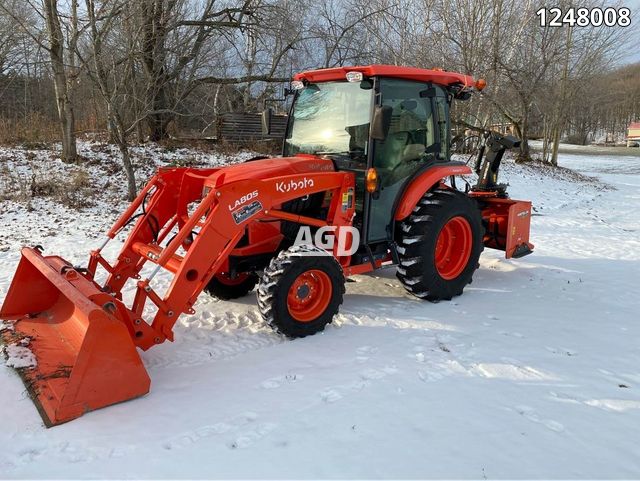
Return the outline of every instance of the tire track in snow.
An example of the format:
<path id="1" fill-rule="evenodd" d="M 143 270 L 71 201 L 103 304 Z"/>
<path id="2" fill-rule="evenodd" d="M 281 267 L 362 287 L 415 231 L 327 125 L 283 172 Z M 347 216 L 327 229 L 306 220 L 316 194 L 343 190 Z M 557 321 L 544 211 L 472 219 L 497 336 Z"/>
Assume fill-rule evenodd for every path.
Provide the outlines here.
<path id="1" fill-rule="evenodd" d="M 131 445 L 120 445 L 116 447 L 104 446 L 88 446 L 86 442 L 78 441 L 65 441 L 53 443 L 48 442 L 44 439 L 40 439 L 28 446 L 13 450 L 9 447 L 3 447 L 5 461 L 0 456 L 0 472 L 7 475 L 12 471 L 46 460 L 50 462 L 54 460 L 65 463 L 74 464 L 90 463 L 102 460 L 112 460 L 116 462 L 120 458 L 133 454 L 138 447 Z"/>
<path id="2" fill-rule="evenodd" d="M 257 310 L 251 308 L 247 313 L 225 312 L 217 315 L 209 311 L 205 311 L 196 316 L 190 316 L 180 320 L 175 327 L 175 342 L 167 343 L 143 354 L 145 366 L 151 370 L 155 370 L 165 368 L 194 366 L 236 357 L 241 354 L 286 342 L 285 338 L 272 331 L 264 322 Z"/>
<path id="3" fill-rule="evenodd" d="M 265 422 L 258 422 L 258 415 L 253 412 L 245 412 L 228 420 L 208 425 L 201 426 L 195 429 L 186 431 L 170 438 L 161 443 L 161 447 L 168 451 L 173 451 L 188 448 L 197 443 L 216 437 L 224 437 L 226 440 L 226 444 L 229 449 L 239 449 L 248 448 L 274 430 L 279 426 L 275 423 Z"/>

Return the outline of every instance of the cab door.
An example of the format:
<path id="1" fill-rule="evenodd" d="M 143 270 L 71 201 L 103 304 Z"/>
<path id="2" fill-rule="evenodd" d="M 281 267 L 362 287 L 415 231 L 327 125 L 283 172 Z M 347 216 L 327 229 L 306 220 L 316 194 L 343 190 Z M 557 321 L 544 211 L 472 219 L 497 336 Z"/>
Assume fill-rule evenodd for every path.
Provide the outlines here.
<path id="1" fill-rule="evenodd" d="M 377 170 L 379 179 L 379 191 L 368 196 L 366 222 L 366 240 L 369 244 L 393 239 L 393 217 L 397 197 L 416 173 L 434 163 L 448 160 L 448 104 L 445 92 L 440 87 L 425 83 L 389 78 L 379 78 L 377 97 L 378 105 L 392 107 L 390 128 L 385 140 L 374 140 L 370 163 Z M 439 116 L 444 121 L 438 122 Z"/>

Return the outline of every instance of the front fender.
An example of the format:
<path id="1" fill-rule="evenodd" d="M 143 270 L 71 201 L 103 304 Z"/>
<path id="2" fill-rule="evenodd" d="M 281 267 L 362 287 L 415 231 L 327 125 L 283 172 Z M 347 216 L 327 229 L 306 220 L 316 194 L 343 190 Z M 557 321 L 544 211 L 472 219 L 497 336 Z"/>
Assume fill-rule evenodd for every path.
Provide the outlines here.
<path id="1" fill-rule="evenodd" d="M 399 221 L 409 216 L 421 197 L 435 185 L 445 178 L 451 176 L 464 175 L 468 175 L 472 173 L 471 167 L 463 164 L 455 165 L 448 165 L 434 166 L 420 173 L 413 179 L 409 183 L 402 194 L 397 205 L 394 218 Z"/>

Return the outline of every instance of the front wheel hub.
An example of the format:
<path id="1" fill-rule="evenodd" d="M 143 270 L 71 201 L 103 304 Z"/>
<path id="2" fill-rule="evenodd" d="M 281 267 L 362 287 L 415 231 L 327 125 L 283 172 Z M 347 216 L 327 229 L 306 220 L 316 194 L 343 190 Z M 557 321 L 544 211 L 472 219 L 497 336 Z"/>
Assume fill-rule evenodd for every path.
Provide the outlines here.
<path id="1" fill-rule="evenodd" d="M 314 269 L 303 272 L 296 278 L 289 289 L 287 300 L 287 305 L 290 315 L 296 320 L 300 322 L 310 322 L 320 317 L 327 308 L 330 302 L 332 295 L 332 284 L 328 274 L 321 270 Z"/>
<path id="2" fill-rule="evenodd" d="M 304 300 L 309 294 L 310 293 L 310 289 L 308 285 L 304 284 L 305 285 L 300 286 L 297 291 L 297 298 L 301 300 Z"/>

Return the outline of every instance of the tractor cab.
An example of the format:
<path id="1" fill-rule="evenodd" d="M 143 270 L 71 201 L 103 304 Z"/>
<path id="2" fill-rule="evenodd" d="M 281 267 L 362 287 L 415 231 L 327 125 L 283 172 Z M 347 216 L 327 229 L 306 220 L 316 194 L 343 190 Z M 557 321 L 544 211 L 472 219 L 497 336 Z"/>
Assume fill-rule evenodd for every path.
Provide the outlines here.
<path id="1" fill-rule="evenodd" d="M 386 244 L 394 239 L 394 215 L 404 192 L 413 179 L 431 166 L 450 163 L 450 126 L 449 111 L 452 98 L 468 87 L 468 77 L 444 72 L 421 70 L 421 78 L 405 78 L 418 69 L 372 66 L 363 68 L 364 72 L 340 68 L 309 72 L 297 75 L 293 85 L 297 89 L 284 144 L 284 156 L 288 157 L 303 153 L 331 158 L 337 170 L 350 171 L 356 173 L 356 214 L 354 225 L 362 231 L 361 241 L 372 246 L 379 245 L 382 253 L 387 253 Z M 450 87 L 439 83 L 452 80 L 452 75 L 458 76 Z M 432 72 L 432 78 L 425 77 L 424 72 Z"/>

